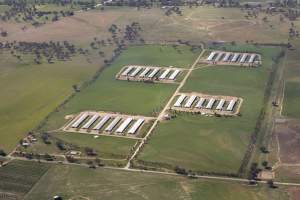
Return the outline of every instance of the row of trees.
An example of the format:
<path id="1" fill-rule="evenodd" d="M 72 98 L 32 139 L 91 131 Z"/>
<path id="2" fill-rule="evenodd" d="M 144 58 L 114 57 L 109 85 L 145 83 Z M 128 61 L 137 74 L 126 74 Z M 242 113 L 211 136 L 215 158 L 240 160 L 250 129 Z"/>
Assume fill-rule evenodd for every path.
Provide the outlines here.
<path id="1" fill-rule="evenodd" d="M 25 21 L 26 22 L 31 22 L 33 26 L 38 26 L 42 24 L 39 19 L 43 18 L 47 21 L 56 21 L 63 17 L 72 16 L 74 15 L 73 9 L 77 6 L 84 10 L 91 9 L 95 8 L 96 3 L 94 0 L 88 1 L 84 1 L 62 0 L 37 0 L 33 3 L 26 0 L 8 0 L 10 1 L 5 0 L 2 4 L 4 5 L 8 5 L 9 9 L 0 15 L 0 20 L 5 21 L 14 20 L 17 22 Z M 51 11 L 42 11 L 37 8 L 37 5 L 49 5 L 53 4 L 64 7 L 68 6 L 69 10 L 63 9 L 60 11 L 55 10 Z"/>
<path id="2" fill-rule="evenodd" d="M 0 42 L 0 51 L 5 51 L 10 52 L 11 55 L 15 57 L 22 62 L 22 58 L 28 55 L 33 55 L 34 59 L 33 59 L 36 64 L 41 64 L 45 59 L 48 63 L 52 63 L 56 60 L 64 61 L 69 60 L 73 57 L 79 54 L 84 55 L 88 55 L 90 50 L 78 48 L 73 44 L 67 41 L 59 42 L 60 41 L 55 42 L 51 41 L 47 42 L 19 42 L 15 41 L 13 42 Z"/>

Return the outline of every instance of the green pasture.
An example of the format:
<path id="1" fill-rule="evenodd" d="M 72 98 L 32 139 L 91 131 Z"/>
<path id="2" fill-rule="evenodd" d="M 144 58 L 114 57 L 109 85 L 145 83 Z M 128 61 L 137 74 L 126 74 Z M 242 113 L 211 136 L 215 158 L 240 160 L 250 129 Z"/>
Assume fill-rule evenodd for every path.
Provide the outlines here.
<path id="1" fill-rule="evenodd" d="M 31 130 L 68 96 L 73 92 L 72 85 L 82 83 L 82 81 L 91 77 L 99 67 L 95 64 L 88 63 L 83 59 L 79 58 L 72 61 L 64 62 L 58 62 L 54 64 L 47 64 L 35 65 L 31 63 L 25 64 L 17 63 L 8 57 L 3 58 L 0 64 L 0 89 L 1 93 L 0 106 L 0 138 L 0 149 L 3 149 L 8 152 L 12 150 L 21 138 L 23 138 L 26 133 Z"/>
<path id="2" fill-rule="evenodd" d="M 224 95 L 240 97 L 244 99 L 240 112 L 242 116 L 230 117 L 206 117 L 198 115 L 188 114 L 178 114 L 176 119 L 166 122 L 161 123 L 154 132 L 144 150 L 137 159 L 150 162 L 165 163 L 174 167 L 179 166 L 196 171 L 214 172 L 221 173 L 236 173 L 240 166 L 250 138 L 250 136 L 253 132 L 261 110 L 263 106 L 264 94 L 272 63 L 271 57 L 277 54 L 278 49 L 272 48 L 256 49 L 256 51 L 263 54 L 263 65 L 257 68 L 248 68 L 236 66 L 208 66 L 200 65 L 191 75 L 181 91 L 184 92 L 199 92 L 216 95 Z"/>
<path id="3" fill-rule="evenodd" d="M 64 116 L 70 114 L 72 114 L 87 110 L 108 111 L 151 116 L 154 116 L 158 114 L 174 91 L 177 86 L 176 84 L 158 84 L 135 82 L 116 80 L 115 76 L 124 65 L 134 64 L 137 65 L 176 66 L 181 67 L 189 67 L 194 61 L 198 55 L 198 53 L 192 53 L 188 47 L 184 46 L 180 46 L 175 49 L 171 46 L 149 45 L 144 46 L 139 46 L 131 47 L 126 50 L 109 66 L 103 71 L 96 81 L 79 93 L 66 104 L 57 112 L 50 117 L 43 129 L 46 130 L 56 129 L 60 127 L 65 123 Z"/>

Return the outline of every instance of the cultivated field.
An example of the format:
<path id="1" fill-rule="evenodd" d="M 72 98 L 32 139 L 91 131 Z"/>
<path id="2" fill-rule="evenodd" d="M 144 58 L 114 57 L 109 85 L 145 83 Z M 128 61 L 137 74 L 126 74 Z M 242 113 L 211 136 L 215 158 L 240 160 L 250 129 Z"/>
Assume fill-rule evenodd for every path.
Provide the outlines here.
<path id="1" fill-rule="evenodd" d="M 270 199 L 279 200 L 288 200 L 287 193 L 282 189 L 269 190 L 265 186 L 251 187 L 241 184 L 209 181 L 188 179 L 182 177 L 166 176 L 157 175 L 153 174 L 126 172 L 105 169 L 89 170 L 81 167 L 63 166 L 56 166 L 51 168 L 47 175 L 43 177 L 34 189 L 27 195 L 26 200 L 31 200 L 50 199 L 55 194 L 60 195 L 65 199 L 101 199 L 105 200 L 126 199 L 136 200 L 145 199 L 196 199 L 208 199 L 231 200 L 235 199 L 254 200 L 265 200 Z"/>
<path id="2" fill-rule="evenodd" d="M 300 139 L 300 127 L 299 120 L 294 120 L 296 121 L 287 122 L 283 124 L 280 124 L 276 125 L 275 130 L 276 130 L 275 134 L 277 135 L 280 147 L 280 158 L 281 162 L 285 163 L 294 164 L 300 164 L 300 156 L 299 158 L 300 153 L 300 149 L 299 145 Z"/>
<path id="3" fill-rule="evenodd" d="M 25 195 L 47 171 L 50 167 L 48 165 L 39 163 L 24 161 L 13 161 L 4 167 L 0 167 L 0 199 L 14 199 L 22 199 Z"/>
<path id="4" fill-rule="evenodd" d="M 166 122 L 161 123 L 154 132 L 148 143 L 138 158 L 138 160 L 146 161 L 146 163 L 160 167 L 174 168 L 176 166 L 180 166 L 186 169 L 190 169 L 195 171 L 234 174 L 238 171 L 245 153 L 250 137 L 254 130 L 263 104 L 265 88 L 269 76 L 269 72 L 272 66 L 272 62 L 271 58 L 279 53 L 277 48 L 256 48 L 252 46 L 235 47 L 231 47 L 237 50 L 241 48 L 247 49 L 262 53 L 263 63 L 261 67 L 255 68 L 247 68 L 235 66 L 201 66 L 193 72 L 183 88 L 181 92 L 202 92 L 208 94 L 236 96 L 243 98 L 243 104 L 240 112 L 242 116 L 236 117 L 218 117 L 205 117 L 197 115 L 187 114 L 178 114 L 176 119 Z"/>
<path id="5" fill-rule="evenodd" d="M 271 153 L 268 158 L 270 163 L 272 163 L 274 171 L 276 172 L 276 179 L 281 181 L 285 181 L 300 182 L 300 160 L 299 156 L 300 152 L 299 145 L 300 140 L 299 119 L 295 119 L 291 120 L 285 120 L 285 122 L 275 124 L 273 135 L 271 146 L 273 148 L 270 148 Z"/>

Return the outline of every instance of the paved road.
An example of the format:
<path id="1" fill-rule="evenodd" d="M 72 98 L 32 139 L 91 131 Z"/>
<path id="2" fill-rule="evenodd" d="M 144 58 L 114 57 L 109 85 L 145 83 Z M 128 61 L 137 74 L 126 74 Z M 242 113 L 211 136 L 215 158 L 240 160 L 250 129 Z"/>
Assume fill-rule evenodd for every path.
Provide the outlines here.
<path id="1" fill-rule="evenodd" d="M 131 162 L 136 156 L 145 143 L 152 132 L 157 125 L 160 120 L 162 120 L 174 99 L 180 90 L 183 86 L 193 70 L 199 61 L 205 51 L 203 47 L 202 49 L 203 49 L 202 51 L 193 64 L 189 69 L 187 73 L 184 78 L 179 85 L 176 90 L 171 97 L 156 119 L 151 127 L 136 149 L 135 151 L 129 159 L 128 162 L 124 168 L 127 169 L 131 168 L 130 167 Z"/>

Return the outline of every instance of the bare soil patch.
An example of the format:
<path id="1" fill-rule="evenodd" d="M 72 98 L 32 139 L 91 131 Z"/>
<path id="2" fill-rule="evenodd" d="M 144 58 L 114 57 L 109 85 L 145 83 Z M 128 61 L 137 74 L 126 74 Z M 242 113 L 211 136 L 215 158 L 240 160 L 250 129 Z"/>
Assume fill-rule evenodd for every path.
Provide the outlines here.
<path id="1" fill-rule="evenodd" d="M 288 121 L 285 123 L 277 124 L 275 129 L 275 133 L 278 137 L 280 149 L 280 160 L 284 163 L 295 164 L 299 164 L 300 162 L 300 125 L 299 121 L 295 120 L 290 120 L 292 121 Z"/>
<path id="2" fill-rule="evenodd" d="M 8 36 L 4 38 L 0 38 L 0 41 L 12 41 L 16 40 L 20 41 L 36 42 L 40 42 L 54 40 L 54 41 L 61 40 L 66 40 L 79 43 L 82 43 L 90 40 L 101 32 L 102 37 L 108 33 L 107 29 L 120 15 L 119 13 L 111 12 L 80 12 L 71 17 L 67 17 L 55 22 L 49 23 L 37 28 L 30 25 L 26 26 L 26 29 L 22 30 L 23 24 L 14 23 L 0 22 L 0 25 L 3 29 L 8 31 Z"/>
<path id="3" fill-rule="evenodd" d="M 288 191 L 290 195 L 290 199 L 293 200 L 299 200 L 300 198 L 300 188 L 298 187 L 291 187 L 293 188 L 289 188 Z"/>
<path id="4" fill-rule="evenodd" d="M 209 30 L 214 32 L 230 30 L 237 28 L 242 28 L 246 26 L 254 26 L 252 25 L 256 24 L 251 21 L 241 20 L 239 21 L 235 21 L 222 23 L 214 26 L 209 27 Z"/>

